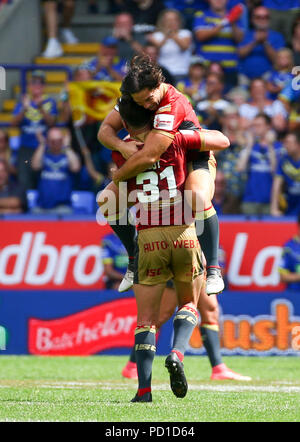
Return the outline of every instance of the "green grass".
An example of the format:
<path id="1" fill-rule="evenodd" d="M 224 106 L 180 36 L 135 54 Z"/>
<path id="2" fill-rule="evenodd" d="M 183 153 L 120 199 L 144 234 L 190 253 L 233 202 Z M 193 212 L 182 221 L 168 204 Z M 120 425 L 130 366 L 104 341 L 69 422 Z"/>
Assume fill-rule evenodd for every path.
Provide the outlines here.
<path id="1" fill-rule="evenodd" d="M 164 357 L 156 357 L 153 370 L 153 404 L 134 404 L 130 402 L 136 391 L 136 381 L 123 379 L 120 373 L 127 358 L 119 356 L 60 357 L 9 356 L 0 356 L 0 421 L 59 421 L 142 422 L 219 422 L 228 421 L 233 422 L 300 421 L 300 384 L 299 369 L 300 359 L 296 357 L 267 357 L 263 358 L 231 357 L 223 358 L 229 367 L 244 374 L 252 376 L 252 382 L 221 381 L 209 381 L 210 369 L 207 357 L 191 356 L 185 357 L 185 370 L 189 385 L 189 391 L 185 399 L 177 399 L 170 390 L 168 374 L 164 366 Z"/>

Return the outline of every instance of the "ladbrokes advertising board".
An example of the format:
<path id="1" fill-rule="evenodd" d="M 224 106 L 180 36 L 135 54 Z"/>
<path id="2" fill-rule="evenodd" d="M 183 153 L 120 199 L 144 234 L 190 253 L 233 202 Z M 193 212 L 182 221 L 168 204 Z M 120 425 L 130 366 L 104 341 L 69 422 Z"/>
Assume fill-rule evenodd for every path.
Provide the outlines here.
<path id="1" fill-rule="evenodd" d="M 104 289 L 103 272 L 100 255 L 100 239 L 111 230 L 106 226 L 100 226 L 94 221 L 1 221 L 0 256 L 0 354 L 73 355 L 108 354 L 128 354 L 134 342 L 134 331 L 136 324 L 136 306 L 132 291 L 122 294 Z M 221 222 L 221 241 L 225 251 L 229 291 L 225 291 L 218 297 L 220 305 L 220 335 L 223 354 L 266 355 L 300 355 L 300 294 L 284 291 L 284 286 L 279 283 L 277 269 L 282 244 L 297 232 L 295 223 L 263 222 Z M 169 352 L 172 339 L 172 322 L 170 321 L 161 328 L 157 344 L 157 354 L 165 354 Z M 189 343 L 189 354 L 205 354 L 199 332 L 196 328 Z"/>
<path id="2" fill-rule="evenodd" d="M 103 269 L 100 257 L 100 246 L 101 238 L 110 231 L 109 225 L 100 226 L 94 221 L 13 221 L 8 222 L 2 221 L 1 226 L 0 251 L 0 289 L 100 289 L 104 287 L 103 280 Z M 277 270 L 283 244 L 296 233 L 296 224 L 289 222 L 221 222 L 221 243 L 226 255 L 226 265 L 229 290 L 262 291 L 282 291 L 285 287 L 279 283 L 279 276 Z"/>

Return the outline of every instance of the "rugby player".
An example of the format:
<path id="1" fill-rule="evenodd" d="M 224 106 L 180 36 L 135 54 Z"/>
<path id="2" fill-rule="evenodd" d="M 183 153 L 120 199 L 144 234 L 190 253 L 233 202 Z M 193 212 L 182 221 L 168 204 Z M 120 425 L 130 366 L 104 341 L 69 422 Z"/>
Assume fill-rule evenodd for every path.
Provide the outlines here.
<path id="1" fill-rule="evenodd" d="M 199 122 L 193 109 L 187 98 L 170 85 L 163 82 L 163 78 L 160 68 L 146 56 L 135 56 L 132 61 L 130 68 L 122 83 L 121 92 L 130 94 L 136 103 L 154 112 L 153 128 L 147 139 L 144 148 L 150 154 L 162 149 L 167 149 L 172 142 L 179 127 L 183 129 L 200 128 Z M 206 286 L 207 294 L 216 294 L 222 292 L 224 285 L 218 261 L 219 235 L 219 225 L 216 213 L 211 202 L 214 191 L 214 180 L 211 172 L 216 168 L 209 150 L 204 151 L 206 138 L 202 137 L 202 151 L 194 151 L 188 154 L 189 174 L 185 187 L 202 196 L 204 200 L 204 206 L 203 213 L 198 215 L 204 219 L 196 223 L 198 238 L 201 242 L 207 263 L 207 282 Z M 135 141 L 126 143 L 118 138 L 117 134 L 123 125 L 117 110 L 113 110 L 104 120 L 99 130 L 98 137 L 100 142 L 110 149 L 119 151 L 127 161 L 121 169 L 119 177 L 123 180 L 132 177 L 143 170 L 140 162 L 143 158 L 145 152 L 137 152 L 137 146 Z M 119 291 L 126 291 L 131 287 L 133 275 L 132 271 L 133 261 L 133 244 L 134 233 L 132 228 L 122 225 L 111 226 L 116 234 L 120 237 L 129 253 L 130 264 L 124 279 L 120 286 Z"/>
<path id="2" fill-rule="evenodd" d="M 209 297 L 205 292 L 205 285 L 203 285 L 200 297 L 197 306 L 201 315 L 201 323 L 200 328 L 203 339 L 204 345 L 207 351 L 212 367 L 212 374 L 211 379 L 226 379 L 249 380 L 251 379 L 234 372 L 227 367 L 222 362 L 220 351 L 220 345 L 218 331 L 218 307 L 217 298 L 213 296 Z M 131 100 L 123 97 L 119 103 L 119 111 L 131 136 L 136 138 L 137 140 L 144 141 L 151 128 L 149 121 L 151 114 L 146 111 Z M 173 315 L 177 302 L 176 292 L 172 288 L 168 288 L 164 290 L 161 302 L 158 319 L 156 323 L 157 329 Z M 180 142 L 185 146 L 190 143 L 189 148 L 199 149 L 200 145 L 200 140 L 198 136 L 191 131 L 183 131 L 184 135 Z M 123 371 L 126 377 L 136 378 L 135 350 L 133 347 L 129 362 Z M 118 152 L 113 152 L 113 158 L 119 167 L 125 162 L 124 158 Z M 105 196 L 105 190 L 99 200 L 100 206 L 109 195 Z M 112 192 L 114 184 L 108 186 Z M 181 137 L 177 135 L 176 140 Z M 219 134 L 216 133 L 215 137 Z"/>
<path id="3" fill-rule="evenodd" d="M 192 217 L 187 221 L 185 215 L 183 194 L 185 181 L 187 174 L 185 148 L 175 137 L 169 148 L 162 150 L 157 150 L 155 155 L 146 158 L 145 172 L 138 173 L 136 177 L 128 180 L 128 194 L 137 189 L 136 196 L 139 202 L 139 211 L 137 247 L 135 258 L 134 290 L 137 304 L 137 325 L 135 333 L 135 346 L 138 374 L 138 391 L 132 402 L 152 402 L 151 384 L 152 365 L 156 348 L 155 344 L 156 324 L 158 320 L 161 298 L 168 279 L 173 278 L 178 300 L 178 309 L 174 319 L 174 338 L 172 351 L 166 358 L 165 365 L 169 372 L 171 389 L 177 397 L 185 397 L 188 388 L 183 366 L 184 353 L 194 328 L 198 321 L 197 303 L 203 281 L 203 267 L 201 259 L 201 251 Z M 197 133 L 197 148 L 201 137 Z M 147 180 L 156 185 L 147 186 Z M 115 185 L 120 183 L 115 179 Z M 124 161 L 120 153 L 120 158 Z"/>

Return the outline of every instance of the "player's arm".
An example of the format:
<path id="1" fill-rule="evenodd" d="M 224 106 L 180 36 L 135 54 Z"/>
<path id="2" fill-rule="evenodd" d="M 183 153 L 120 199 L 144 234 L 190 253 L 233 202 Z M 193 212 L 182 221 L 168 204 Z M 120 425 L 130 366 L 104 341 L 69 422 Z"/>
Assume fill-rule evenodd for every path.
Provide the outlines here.
<path id="1" fill-rule="evenodd" d="M 113 109 L 106 117 L 103 121 L 98 132 L 98 140 L 106 147 L 111 150 L 116 150 L 120 152 L 124 158 L 128 158 L 137 151 L 136 142 L 134 141 L 129 142 L 125 142 L 120 139 L 117 134 L 124 126 L 121 118 L 119 112 Z"/>
<path id="2" fill-rule="evenodd" d="M 130 157 L 120 169 L 113 173 L 113 181 L 117 184 L 121 181 L 125 181 L 135 176 L 144 171 L 150 167 L 156 162 L 160 159 L 161 155 L 165 152 L 172 142 L 172 138 L 152 130 L 147 137 L 143 148 Z"/>
<path id="3" fill-rule="evenodd" d="M 283 269 L 279 269 L 280 278 L 281 282 L 286 283 L 300 282 L 300 273 L 293 273 L 287 270 Z"/>
<path id="4" fill-rule="evenodd" d="M 201 129 L 203 130 L 199 131 L 201 142 L 201 151 L 209 151 L 211 150 L 216 151 L 220 151 L 225 149 L 229 147 L 230 146 L 230 142 L 228 138 L 221 132 L 216 130 L 211 130 Z"/>

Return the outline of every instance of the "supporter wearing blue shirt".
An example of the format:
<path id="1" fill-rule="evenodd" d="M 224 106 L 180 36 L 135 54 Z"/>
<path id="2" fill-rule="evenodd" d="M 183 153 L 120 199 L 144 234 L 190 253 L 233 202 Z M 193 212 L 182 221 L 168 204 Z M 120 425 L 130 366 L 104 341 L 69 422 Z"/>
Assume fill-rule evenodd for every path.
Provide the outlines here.
<path id="1" fill-rule="evenodd" d="M 18 153 L 18 162 L 17 166 L 20 185 L 25 189 L 31 188 L 35 187 L 35 178 L 29 166 L 34 151 L 38 146 L 37 133 L 42 132 L 45 137 L 48 130 L 55 122 L 58 113 L 55 100 L 44 95 L 45 83 L 45 74 L 41 71 L 33 71 L 28 87 L 29 94 L 24 96 L 17 104 L 13 112 L 12 126 L 16 126 L 20 127 L 20 145 Z"/>
<path id="2" fill-rule="evenodd" d="M 280 92 L 293 81 L 293 76 L 292 72 L 293 66 L 293 55 L 292 51 L 288 48 L 284 48 L 279 50 L 277 54 L 277 58 L 272 69 L 264 75 L 267 82 L 267 88 L 269 92 L 270 98 L 275 100 Z"/>
<path id="3" fill-rule="evenodd" d="M 297 220 L 298 228 L 298 233 L 295 237 L 291 238 L 288 242 L 284 244 L 282 255 L 278 270 L 280 274 L 281 281 L 287 284 L 287 289 L 296 290 L 299 294 L 300 288 L 300 213 Z"/>
<path id="4" fill-rule="evenodd" d="M 259 78 L 268 71 L 272 69 L 272 64 L 276 61 L 277 51 L 285 46 L 285 41 L 283 36 L 279 33 L 270 29 L 270 14 L 267 8 L 260 6 L 255 8 L 252 13 L 252 19 L 253 29 L 248 30 L 240 43 L 238 52 L 240 57 L 240 61 L 239 72 L 248 78 L 248 79 Z"/>
<path id="5" fill-rule="evenodd" d="M 271 214 L 274 216 L 281 216 L 283 210 L 286 215 L 296 215 L 300 213 L 300 136 L 299 132 L 289 132 L 284 139 L 284 145 L 286 153 L 282 155 L 279 161 L 273 185 L 272 193 Z M 282 194 L 286 203 L 282 203 Z"/>
<path id="6" fill-rule="evenodd" d="M 101 253 L 105 276 L 107 289 L 113 289 L 117 290 L 127 270 L 128 262 L 128 254 L 124 246 L 118 237 L 114 233 L 106 235 L 102 240 L 101 247 Z"/>
<path id="7" fill-rule="evenodd" d="M 251 127 L 254 137 L 250 137 L 246 147 L 242 152 L 238 166 L 239 172 L 247 171 L 248 175 L 243 197 L 242 202 L 242 212 L 246 215 L 266 215 L 270 213 L 270 204 L 273 175 L 276 165 L 276 155 L 274 147 L 275 136 L 271 129 L 271 120 L 266 114 L 259 114 L 254 119 Z"/>
<path id="8" fill-rule="evenodd" d="M 299 102 L 300 98 L 300 71 L 298 71 L 298 75 L 297 77 L 293 77 L 293 80 L 287 84 L 283 90 L 279 93 L 278 98 L 279 100 L 283 102 L 287 110 L 289 111 L 293 105 L 295 103 Z"/>
<path id="9" fill-rule="evenodd" d="M 262 5 L 269 9 L 271 17 L 271 28 L 274 30 L 282 33 L 287 41 L 290 41 L 292 28 L 293 23 L 297 15 L 300 11 L 300 4 L 299 0 L 263 0 Z"/>
<path id="10" fill-rule="evenodd" d="M 72 212 L 71 202 L 72 182 L 72 174 L 80 171 L 80 162 L 78 157 L 70 147 L 70 137 L 64 138 L 61 128 L 51 128 L 48 133 L 47 141 L 40 135 L 40 144 L 32 159 L 32 168 L 37 171 L 41 171 L 38 186 L 38 198 L 37 207 L 33 210 L 37 213 L 44 213 L 51 212 L 63 214 Z"/>
<path id="11" fill-rule="evenodd" d="M 92 74 L 93 80 L 102 81 L 121 81 L 125 74 L 126 65 L 126 61 L 118 57 L 117 50 L 117 40 L 113 37 L 106 37 L 102 42 L 100 46 L 98 56 L 93 58 L 85 63 L 84 62 L 84 67 L 89 70 Z"/>
<path id="12" fill-rule="evenodd" d="M 240 19 L 236 17 L 232 20 L 227 18 L 229 12 L 227 8 L 228 4 L 227 0 L 209 0 L 210 9 L 204 12 L 200 11 L 195 14 L 195 19 L 193 29 L 195 34 L 196 46 L 196 54 L 211 62 L 219 62 L 222 66 L 227 76 L 226 80 L 232 83 L 236 82 L 235 76 L 238 68 L 238 61 L 237 44 L 243 39 L 244 31 Z"/>

